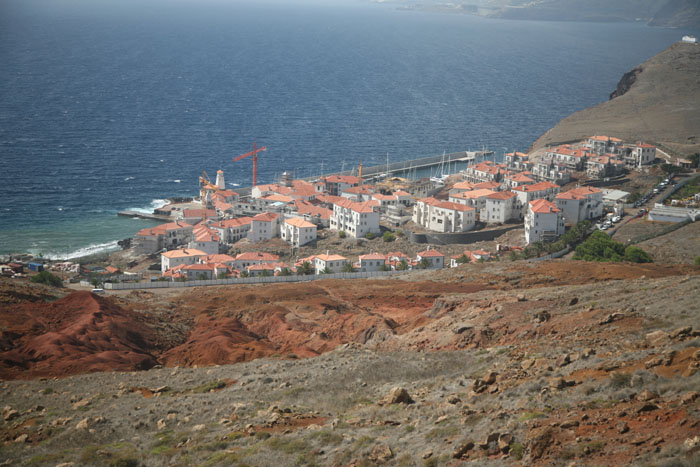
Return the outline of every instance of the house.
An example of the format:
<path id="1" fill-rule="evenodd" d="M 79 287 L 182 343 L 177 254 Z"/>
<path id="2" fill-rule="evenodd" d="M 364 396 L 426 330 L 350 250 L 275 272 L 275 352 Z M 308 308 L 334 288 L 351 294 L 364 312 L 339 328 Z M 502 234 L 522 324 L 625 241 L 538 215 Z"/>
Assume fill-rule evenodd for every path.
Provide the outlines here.
<path id="1" fill-rule="evenodd" d="M 262 184 L 254 186 L 251 190 L 251 198 L 257 199 L 264 198 L 273 195 L 279 195 L 290 196 L 294 190 L 292 188 L 277 184 Z"/>
<path id="2" fill-rule="evenodd" d="M 293 203 L 293 207 L 297 213 L 313 224 L 320 225 L 327 227 L 330 225 L 330 218 L 332 214 L 332 210 L 326 208 L 312 202 L 303 200 L 298 200 Z"/>
<path id="3" fill-rule="evenodd" d="M 413 198 L 411 194 L 403 190 L 398 190 L 394 192 L 393 193 L 393 194 L 396 198 L 398 204 L 401 205 L 405 206 L 409 206 L 412 204 L 412 200 Z"/>
<path id="4" fill-rule="evenodd" d="M 372 200 L 376 201 L 379 205 L 379 207 L 382 211 L 386 211 L 387 208 L 391 206 L 398 206 L 398 197 L 394 195 L 390 195 L 378 194 L 376 193 L 372 195 Z"/>
<path id="5" fill-rule="evenodd" d="M 474 208 L 476 212 L 475 215 L 476 219 L 479 219 L 481 210 L 485 207 L 487 197 L 497 192 L 496 190 L 481 188 L 483 189 L 475 189 L 471 191 L 466 191 L 449 196 L 449 201 L 454 203 L 461 204 Z"/>
<path id="6" fill-rule="evenodd" d="M 517 171 L 526 171 L 531 168 L 532 164 L 529 160 L 528 155 L 524 153 L 515 151 L 511 153 L 506 153 L 504 156 L 504 163 L 507 168 L 516 170 Z"/>
<path id="7" fill-rule="evenodd" d="M 430 249 L 425 251 L 418 253 L 416 257 L 416 263 L 420 265 L 420 264 L 425 264 L 427 269 L 439 269 L 444 268 L 444 262 L 445 258 L 443 254 L 436 250 Z M 423 263 L 423 259 L 425 262 Z"/>
<path id="8" fill-rule="evenodd" d="M 279 262 L 279 256 L 273 254 L 261 252 L 244 252 L 237 255 L 234 261 L 234 268 L 240 270 L 247 270 L 248 267 L 252 265 L 266 263 L 275 263 Z"/>
<path id="9" fill-rule="evenodd" d="M 201 221 L 206 219 L 211 220 L 218 220 L 220 219 L 219 215 L 215 209 L 184 209 L 179 215 L 179 219 L 189 224 L 193 225 Z"/>
<path id="10" fill-rule="evenodd" d="M 254 264 L 247 267 L 247 272 L 250 277 L 265 276 L 274 276 L 277 268 L 277 263 L 260 263 L 258 264 Z"/>
<path id="11" fill-rule="evenodd" d="M 548 150 L 545 157 L 561 164 L 569 170 L 580 171 L 584 169 L 587 156 L 587 152 L 582 149 L 574 149 L 569 143 L 564 145 L 561 145 L 552 150 Z"/>
<path id="12" fill-rule="evenodd" d="M 339 196 L 349 188 L 360 185 L 362 182 L 361 178 L 353 176 L 331 175 L 332 176 L 322 177 L 319 181 L 322 185 L 316 185 L 316 191 L 324 192 L 334 196 Z"/>
<path id="13" fill-rule="evenodd" d="M 347 263 L 347 259 L 345 257 L 338 255 L 325 253 L 327 254 L 316 255 L 314 258 L 314 268 L 317 274 L 321 274 L 326 271 L 330 271 L 330 273 L 337 273 L 341 272 Z"/>
<path id="14" fill-rule="evenodd" d="M 389 252 L 386 256 L 386 261 L 390 266 L 392 270 L 398 270 L 402 267 L 400 265 L 404 262 L 406 269 L 412 269 L 412 261 L 410 257 L 404 253 L 399 251 L 395 252 Z"/>
<path id="15" fill-rule="evenodd" d="M 430 230 L 438 232 L 464 232 L 474 228 L 476 220 L 476 211 L 473 207 L 463 204 L 446 201 L 441 201 L 434 198 L 425 198 L 417 201 L 414 207 L 413 220 L 416 223 Z"/>
<path id="16" fill-rule="evenodd" d="M 566 192 L 560 193 L 555 197 L 556 206 L 562 211 L 566 224 L 571 225 L 575 224 L 585 219 L 594 219 L 602 216 L 603 212 L 603 207 L 602 191 L 593 187 L 584 186 L 573 189 Z"/>
<path id="17" fill-rule="evenodd" d="M 470 182 L 465 181 L 462 181 L 455 183 L 452 188 L 451 190 L 450 188 L 449 194 L 452 195 L 463 192 L 467 191 L 471 191 L 474 190 L 474 184 Z"/>
<path id="18" fill-rule="evenodd" d="M 280 229 L 280 216 L 278 213 L 266 212 L 254 216 L 251 221 L 251 229 L 248 237 L 251 242 L 256 242 L 270 240 L 278 236 Z"/>
<path id="19" fill-rule="evenodd" d="M 508 171 L 504 164 L 496 164 L 490 161 L 483 161 L 483 162 L 467 167 L 463 172 L 463 178 L 467 181 L 474 183 L 477 183 L 490 181 L 501 182 L 503 174 Z"/>
<path id="20" fill-rule="evenodd" d="M 525 236 L 527 244 L 538 242 L 550 242 L 554 241 L 565 232 L 564 218 L 561 210 L 553 203 L 544 199 L 539 199 L 529 202 L 528 209 L 525 219 Z"/>
<path id="21" fill-rule="evenodd" d="M 188 280 L 210 280 L 215 278 L 215 264 L 210 264 L 194 263 L 196 264 L 183 265 L 179 272 L 184 274 Z"/>
<path id="22" fill-rule="evenodd" d="M 646 165 L 652 164 L 656 158 L 656 147 L 652 145 L 640 142 L 635 145 L 628 148 L 624 151 L 624 162 L 629 166 L 633 168 L 640 168 Z"/>
<path id="23" fill-rule="evenodd" d="M 601 156 L 590 156 L 586 163 L 586 169 L 587 175 L 592 178 L 596 178 L 600 179 L 608 177 L 615 177 L 625 172 L 625 162 L 619 160 L 612 154 L 606 154 Z"/>
<path id="24" fill-rule="evenodd" d="M 534 179 L 528 176 L 530 172 L 526 173 L 518 173 L 505 175 L 503 179 L 503 184 L 506 189 L 510 189 L 535 183 Z"/>
<path id="25" fill-rule="evenodd" d="M 232 268 L 235 268 L 234 261 L 235 263 L 235 258 L 227 254 L 212 254 L 200 259 L 200 262 L 210 264 L 223 264 Z"/>
<path id="26" fill-rule="evenodd" d="M 188 247 L 193 249 L 197 249 L 211 255 L 219 253 L 219 248 L 221 239 L 217 232 L 204 225 L 197 225 L 193 230 L 193 239 L 189 242 Z"/>
<path id="27" fill-rule="evenodd" d="M 558 184 L 559 185 L 564 185 L 570 182 L 571 178 L 571 174 L 568 168 L 564 164 L 556 162 L 551 158 L 544 157 L 534 165 L 531 171 L 533 177 L 540 181 L 546 181 Z"/>
<path id="28" fill-rule="evenodd" d="M 359 270 L 362 272 L 367 272 L 380 271 L 386 268 L 387 257 L 380 253 L 369 253 L 371 254 L 360 255 L 358 260 L 359 264 Z"/>
<path id="29" fill-rule="evenodd" d="M 504 223 L 512 219 L 521 217 L 518 208 L 518 199 L 515 193 L 507 191 L 505 192 L 497 192 L 487 196 L 485 206 L 481 212 L 481 221 L 488 223 Z"/>
<path id="30" fill-rule="evenodd" d="M 282 239 L 296 247 L 302 246 L 316 240 L 317 236 L 317 226 L 301 218 L 291 218 L 285 220 L 281 227 L 281 231 L 280 235 Z"/>
<path id="31" fill-rule="evenodd" d="M 461 262 L 463 255 L 466 259 L 470 263 L 481 261 L 489 261 L 491 258 L 491 254 L 483 250 L 474 250 L 472 251 L 466 250 L 460 255 L 456 255 L 451 257 L 450 266 L 452 268 L 458 267 Z"/>
<path id="32" fill-rule="evenodd" d="M 546 199 L 550 201 L 553 201 L 555 197 L 560 191 L 560 187 L 553 183 L 544 181 L 533 184 L 519 186 L 511 189 L 512 192 L 515 193 L 518 199 L 517 204 L 519 210 L 526 210 L 529 202 L 538 199 Z"/>
<path id="33" fill-rule="evenodd" d="M 142 229 L 134 236 L 134 247 L 137 254 L 152 254 L 164 249 L 173 248 L 184 245 L 191 240 L 193 233 L 193 226 L 183 221 L 176 221 L 170 223 L 162 224 L 155 227 Z"/>
<path id="34" fill-rule="evenodd" d="M 370 232 L 375 234 L 380 233 L 379 221 L 380 217 L 379 213 L 375 211 L 374 207 L 377 203 L 371 201 L 358 203 L 345 199 L 337 202 L 333 206 L 333 213 L 330 220 L 330 228 L 334 230 L 344 231 L 352 237 L 359 238 L 365 237 Z"/>
<path id="35" fill-rule="evenodd" d="M 161 271 L 163 272 L 180 265 L 189 265 L 197 263 L 199 259 L 208 255 L 206 252 L 195 249 L 182 248 L 165 252 L 161 254 Z"/>
<path id="36" fill-rule="evenodd" d="M 622 146 L 622 140 L 618 138 L 611 137 L 605 136 L 593 136 L 588 138 L 586 144 L 592 151 L 599 155 L 610 153 L 617 154 Z"/>
<path id="37" fill-rule="evenodd" d="M 340 196 L 347 199 L 358 202 L 368 201 L 372 199 L 372 195 L 376 192 L 373 186 L 367 185 L 360 185 L 356 186 L 349 187 L 343 190 Z"/>
<path id="38" fill-rule="evenodd" d="M 208 224 L 209 228 L 217 233 L 224 243 L 232 244 L 244 238 L 247 238 L 251 229 L 252 221 L 252 217 L 240 217 L 233 219 L 226 219 L 221 221 Z"/>

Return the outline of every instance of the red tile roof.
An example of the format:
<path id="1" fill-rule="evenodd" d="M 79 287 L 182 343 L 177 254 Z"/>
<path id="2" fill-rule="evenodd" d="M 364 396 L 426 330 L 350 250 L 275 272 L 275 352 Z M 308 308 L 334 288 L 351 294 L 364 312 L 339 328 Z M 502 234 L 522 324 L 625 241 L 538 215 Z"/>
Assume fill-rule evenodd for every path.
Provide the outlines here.
<path id="1" fill-rule="evenodd" d="M 536 213 L 557 213 L 561 211 L 555 206 L 555 204 L 544 199 L 537 199 L 539 200 L 530 201 L 529 205 L 531 210 Z"/>

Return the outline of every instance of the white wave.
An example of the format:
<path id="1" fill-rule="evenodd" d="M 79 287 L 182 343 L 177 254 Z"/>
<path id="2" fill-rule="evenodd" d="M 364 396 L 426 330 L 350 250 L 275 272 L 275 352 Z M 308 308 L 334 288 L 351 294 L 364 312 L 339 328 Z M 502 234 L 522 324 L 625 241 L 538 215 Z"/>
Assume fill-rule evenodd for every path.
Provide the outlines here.
<path id="1" fill-rule="evenodd" d="M 171 181 L 174 183 L 181 183 L 181 180 L 180 179 L 176 179 Z"/>
<path id="2" fill-rule="evenodd" d="M 59 211 L 63 211 L 64 208 L 62 207 L 58 207 L 57 210 Z"/>
<path id="3" fill-rule="evenodd" d="M 93 244 L 67 253 L 57 252 L 44 252 L 42 257 L 52 260 L 69 260 L 100 253 L 119 249 L 117 241 L 105 242 L 107 243 Z M 38 252 L 30 251 L 31 254 L 38 254 Z"/>
<path id="4" fill-rule="evenodd" d="M 124 181 L 128 181 L 136 179 L 134 178 L 136 177 L 128 176 L 130 177 L 126 177 L 124 180 Z"/>
<path id="5" fill-rule="evenodd" d="M 236 187 L 240 186 L 240 184 L 231 182 L 230 181 L 229 185 Z"/>
<path id="6" fill-rule="evenodd" d="M 152 214 L 154 210 L 164 206 L 168 204 L 168 201 L 164 199 L 155 199 L 151 201 L 150 206 L 143 207 L 129 208 L 126 210 L 138 212 L 146 214 Z"/>

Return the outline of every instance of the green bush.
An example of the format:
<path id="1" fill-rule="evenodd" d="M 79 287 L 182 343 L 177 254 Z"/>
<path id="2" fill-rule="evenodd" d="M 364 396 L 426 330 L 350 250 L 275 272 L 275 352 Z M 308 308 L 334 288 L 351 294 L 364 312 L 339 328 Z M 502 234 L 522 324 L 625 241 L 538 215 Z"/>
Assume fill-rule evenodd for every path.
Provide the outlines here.
<path id="1" fill-rule="evenodd" d="M 575 260 L 596 261 L 609 261 L 618 262 L 623 260 L 625 249 L 624 245 L 613 240 L 607 235 L 600 231 L 596 231 L 584 242 L 576 248 L 574 258 Z"/>
<path id="2" fill-rule="evenodd" d="M 649 263 L 653 262 L 652 257 L 646 252 L 640 248 L 635 246 L 628 246 L 625 250 L 624 257 L 626 261 L 637 263 Z"/>
<path id="3" fill-rule="evenodd" d="M 339 238 L 344 239 L 342 238 L 346 238 L 347 235 L 345 231 L 344 230 L 340 230 L 338 233 Z"/>
<path id="4" fill-rule="evenodd" d="M 699 266 L 700 266 L 700 256 L 697 256 L 694 261 L 694 265 Z"/>
<path id="5" fill-rule="evenodd" d="M 59 277 L 54 275 L 47 271 L 41 271 L 36 275 L 30 278 L 31 282 L 43 284 L 56 287 L 63 287 L 63 282 Z"/>
<path id="6" fill-rule="evenodd" d="M 306 261 L 302 263 L 302 265 L 297 268 L 297 275 L 310 275 L 314 273 L 313 268 L 310 262 Z"/>
<path id="7" fill-rule="evenodd" d="M 365 236 L 366 239 L 371 240 L 377 237 L 376 236 L 373 232 L 368 232 Z"/>
<path id="8" fill-rule="evenodd" d="M 382 236 L 384 242 L 393 242 L 395 239 L 395 237 L 391 232 L 387 231 Z"/>
<path id="9" fill-rule="evenodd" d="M 407 260 L 401 260 L 396 267 L 397 270 L 401 271 L 408 270 L 409 268 L 408 263 L 405 261 Z"/>
<path id="10" fill-rule="evenodd" d="M 343 266 L 342 271 L 344 273 L 350 273 L 355 272 L 355 268 L 353 267 L 352 263 L 348 262 Z"/>

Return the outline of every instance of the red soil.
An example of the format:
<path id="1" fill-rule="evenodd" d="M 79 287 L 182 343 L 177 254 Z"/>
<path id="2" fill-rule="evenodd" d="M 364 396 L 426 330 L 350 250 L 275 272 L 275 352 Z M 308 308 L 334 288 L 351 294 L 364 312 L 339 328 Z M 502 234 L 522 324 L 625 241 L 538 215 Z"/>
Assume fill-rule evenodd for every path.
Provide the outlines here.
<path id="1" fill-rule="evenodd" d="M 110 370 L 140 370 L 150 368 L 157 364 L 156 358 L 151 354 L 154 332 L 142 323 L 138 314 L 124 310 L 108 299 L 96 296 L 88 292 L 75 292 L 53 303 L 27 303 L 17 306 L 0 305 L 0 326 L 9 331 L 3 331 L 1 346 L 0 375 L 3 379 L 42 376 L 59 376 L 86 372 Z"/>

